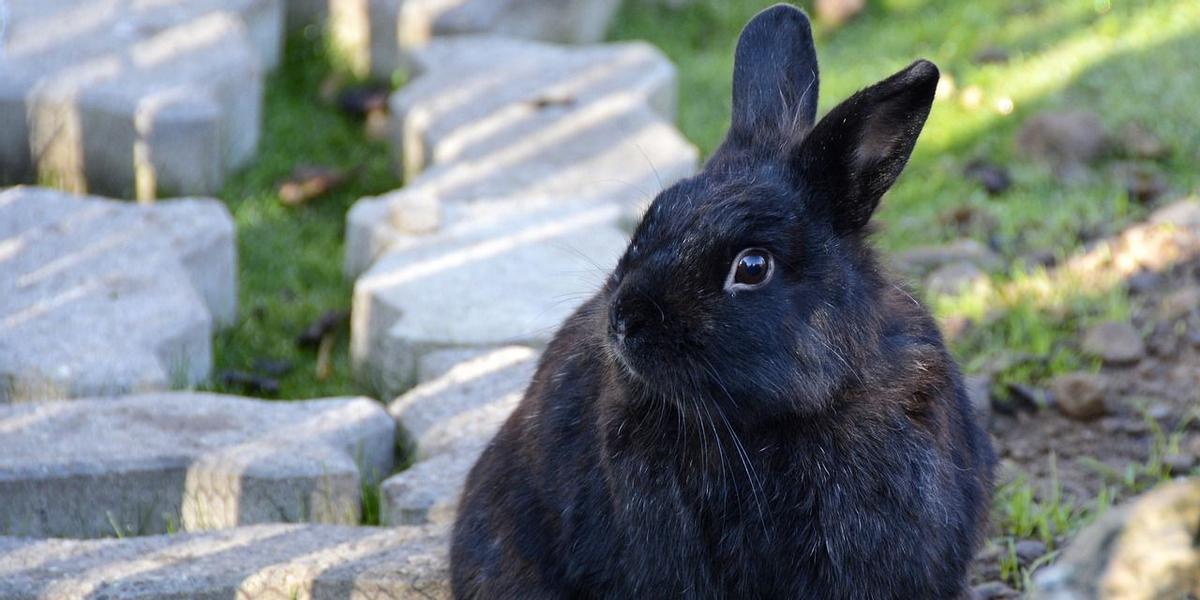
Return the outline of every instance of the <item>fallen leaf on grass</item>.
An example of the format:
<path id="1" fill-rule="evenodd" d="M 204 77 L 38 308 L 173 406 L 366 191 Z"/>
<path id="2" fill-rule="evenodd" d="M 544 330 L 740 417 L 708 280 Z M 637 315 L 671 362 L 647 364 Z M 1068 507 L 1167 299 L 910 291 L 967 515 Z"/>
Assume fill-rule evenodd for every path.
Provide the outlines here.
<path id="1" fill-rule="evenodd" d="M 295 167 L 289 177 L 278 185 L 278 196 L 281 203 L 287 206 L 298 206 L 327 193 L 345 183 L 357 172 L 358 168 L 347 170 L 317 165 L 303 165 Z"/>

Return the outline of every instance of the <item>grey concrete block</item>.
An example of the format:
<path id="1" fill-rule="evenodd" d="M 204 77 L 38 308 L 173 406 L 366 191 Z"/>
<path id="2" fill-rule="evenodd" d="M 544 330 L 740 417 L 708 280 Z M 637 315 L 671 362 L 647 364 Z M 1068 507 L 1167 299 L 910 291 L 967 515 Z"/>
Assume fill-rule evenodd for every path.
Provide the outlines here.
<path id="1" fill-rule="evenodd" d="M 674 66 L 658 49 L 640 41 L 577 47 L 567 47 L 499 37 L 466 36 L 437 40 L 415 56 L 420 75 L 390 98 L 395 148 L 402 175 L 410 181 L 431 164 L 470 163 L 505 155 L 533 164 L 573 164 L 623 138 L 632 138 L 642 128 L 652 126 L 650 117 L 630 114 L 647 107 L 662 120 L 673 121 L 677 102 L 677 79 Z M 635 140 L 649 145 L 640 161 L 665 158 L 653 150 L 672 141 L 683 149 L 662 148 L 686 153 L 690 146 L 674 131 L 658 131 Z"/>
<path id="2" fill-rule="evenodd" d="M 353 525 L 359 521 L 362 482 L 380 479 L 391 471 L 395 445 L 395 423 L 378 403 L 366 398 L 276 402 L 200 393 L 168 393 L 0 406 L 0 520 L 0 534 L 39 537 L 96 537 L 161 533 L 175 528 L 192 531 L 258 523 L 310 521 Z"/>
<path id="3" fill-rule="evenodd" d="M 450 205 L 490 202 L 511 204 L 496 210 L 513 211 L 517 204 L 575 203 L 589 199 L 620 204 L 630 213 L 622 220 L 633 221 L 642 206 L 662 188 L 696 171 L 699 153 L 668 122 L 675 105 L 675 76 L 673 68 L 658 52 L 642 44 L 617 44 L 586 48 L 562 48 L 535 43 L 491 38 L 441 39 L 423 52 L 424 74 L 392 97 L 395 145 L 409 183 L 404 189 L 376 198 L 363 199 L 348 213 L 345 270 L 350 277 L 359 274 L 400 238 L 430 233 L 428 226 L 412 231 L 412 222 L 454 226 L 454 217 L 471 217 Z M 414 207 L 429 207 L 414 215 Z"/>
<path id="4" fill-rule="evenodd" d="M 619 0 L 514 0 L 496 1 L 468 0 L 439 15 L 433 24 L 434 35 L 448 35 L 488 32 L 508 36 L 561 43 L 594 43 L 603 40 L 612 18 L 619 7 Z"/>
<path id="5" fill-rule="evenodd" d="M 0 57 L 0 182 L 47 181 L 71 191 L 89 191 L 121 197 L 153 198 L 159 191 L 178 195 L 215 193 L 227 171 L 247 163 L 257 146 L 262 96 L 262 70 L 279 60 L 283 16 L 281 0 L 169 0 L 154 3 L 94 2 L 87 0 L 13 3 Z"/>
<path id="6" fill-rule="evenodd" d="M 384 522 L 389 525 L 452 524 L 455 519 L 461 494 L 470 470 L 482 452 L 483 446 L 463 446 L 450 453 L 439 455 L 414 464 L 410 468 L 387 479 L 381 486 Z"/>
<path id="7" fill-rule="evenodd" d="M 188 199 L 143 206 L 91 197 L 82 198 L 43 188 L 16 187 L 0 192 L 0 281 L 6 282 L 0 301 L 0 403 L 161 389 L 195 384 L 207 378 L 211 367 L 211 335 L 215 324 L 232 322 L 236 309 L 234 222 L 223 205 L 217 200 Z"/>
<path id="8" fill-rule="evenodd" d="M 360 380 L 386 396 L 397 394 L 414 382 L 418 360 L 427 352 L 454 347 L 484 347 L 508 344 L 544 345 L 562 322 L 580 303 L 597 290 L 627 244 L 627 234 L 614 224 L 621 218 L 621 209 L 613 204 L 570 205 L 570 198 L 547 202 L 551 206 L 536 210 L 527 207 L 506 216 L 503 204 L 493 205 L 494 212 L 454 220 L 459 224 L 436 235 L 410 238 L 388 250 L 355 284 L 351 325 L 351 358 Z"/>
<path id="9" fill-rule="evenodd" d="M 291 32 L 300 30 L 310 25 L 324 27 L 329 15 L 329 5 L 331 0 L 285 0 L 285 26 L 287 31 Z"/>
<path id="10" fill-rule="evenodd" d="M 136 598 L 141 600 L 298 598 L 316 600 L 380 598 L 401 599 L 449 599 L 447 531 L 440 527 L 369 528 L 322 525 L 259 525 L 206 533 L 88 541 L 0 538 L 0 597 L 13 600 L 57 599 Z"/>
<path id="11" fill-rule="evenodd" d="M 414 68 L 414 55 L 435 38 L 474 34 L 490 34 L 562 43 L 593 43 L 602 40 L 619 5 L 619 0 L 329 0 L 330 27 L 335 46 L 353 69 L 360 74 L 387 78 L 397 69 Z"/>
<path id="12" fill-rule="evenodd" d="M 527 347 L 510 346 L 488 350 L 450 350 L 431 353 L 422 359 L 420 372 L 431 377 L 390 404 L 389 412 L 395 416 L 413 448 L 417 461 L 412 467 L 387 479 L 382 486 L 385 523 L 398 524 L 452 523 L 456 512 L 459 496 L 468 474 L 481 452 L 519 403 L 536 369 L 539 353 Z"/>
<path id="13" fill-rule="evenodd" d="M 413 383 L 421 355 L 443 348 L 545 343 L 564 318 L 600 285 L 627 243 L 626 229 L 659 190 L 696 170 L 697 152 L 664 117 L 673 112 L 675 83 L 673 67 L 656 51 L 642 44 L 618 44 L 587 48 L 562 48 L 534 42 L 486 38 L 439 39 L 420 54 L 423 74 L 391 99 L 398 130 L 396 141 L 410 177 L 409 186 L 377 198 L 364 199 L 347 215 L 346 273 L 356 276 L 352 330 L 352 358 L 358 377 L 384 395 L 394 395 Z"/>
<path id="14" fill-rule="evenodd" d="M 455 350 L 436 352 L 426 356 L 422 362 L 426 367 L 454 359 L 460 360 L 439 376 L 419 385 L 390 403 L 388 409 L 400 424 L 409 440 L 415 447 L 415 456 L 420 460 L 447 453 L 460 446 L 482 446 L 492 437 L 519 402 L 536 369 L 539 353 L 531 348 L 520 346 L 509 346 L 494 349 L 469 351 Z"/>

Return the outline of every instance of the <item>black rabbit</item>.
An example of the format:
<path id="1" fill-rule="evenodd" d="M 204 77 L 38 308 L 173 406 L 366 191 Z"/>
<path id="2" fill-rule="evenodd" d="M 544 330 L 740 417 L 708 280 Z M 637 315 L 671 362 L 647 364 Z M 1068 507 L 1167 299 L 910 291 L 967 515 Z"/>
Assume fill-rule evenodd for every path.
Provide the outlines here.
<path id="1" fill-rule="evenodd" d="M 779 4 L 758 14 L 742 32 L 736 52 L 732 123 L 727 138 L 701 173 L 662 192 L 653 202 L 605 287 L 568 319 L 546 351 L 522 402 L 474 466 L 462 498 L 451 550 L 453 589 L 458 598 L 951 598 L 969 595 L 968 568 L 986 525 L 994 459 L 989 440 L 974 422 L 961 378 L 928 311 L 883 273 L 868 242 L 870 216 L 904 167 L 930 110 L 939 72 L 924 60 L 848 98 L 814 126 L 819 76 L 808 18 L 798 9 Z"/>

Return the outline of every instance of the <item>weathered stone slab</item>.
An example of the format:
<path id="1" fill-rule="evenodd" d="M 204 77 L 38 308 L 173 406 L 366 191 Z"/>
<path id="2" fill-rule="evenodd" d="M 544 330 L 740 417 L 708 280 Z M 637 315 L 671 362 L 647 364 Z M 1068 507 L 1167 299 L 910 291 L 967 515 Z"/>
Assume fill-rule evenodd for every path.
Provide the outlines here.
<path id="1" fill-rule="evenodd" d="M 658 52 L 640 43 L 566 49 L 537 43 L 483 38 L 438 41 L 421 54 L 428 63 L 425 73 L 393 97 L 395 145 L 410 185 L 390 194 L 358 202 L 347 217 L 346 274 L 357 276 L 400 237 L 430 233 L 457 218 L 474 218 L 474 213 L 451 214 L 453 204 L 505 203 L 508 214 L 526 205 L 596 201 L 617 203 L 629 209 L 628 222 L 657 191 L 696 170 L 697 152 L 668 122 L 676 101 L 674 68 Z"/>
<path id="2" fill-rule="evenodd" d="M 71 191 L 89 191 L 121 197 L 153 198 L 158 191 L 179 195 L 215 193 L 226 171 L 247 163 L 257 145 L 262 97 L 262 71 L 279 60 L 283 14 L 282 0 L 166 0 L 154 2 L 62 0 L 51 2 L 11 2 L 8 28 L 0 44 L 0 183 L 47 181 Z"/>
<path id="3" fill-rule="evenodd" d="M 604 37 L 611 19 L 619 6 L 619 0 L 329 0 L 330 27 L 335 45 L 351 67 L 360 74 L 386 78 L 395 70 L 412 67 L 415 60 L 412 55 L 436 37 L 491 33 L 504 36 L 564 43 L 595 43 Z"/>
<path id="4" fill-rule="evenodd" d="M 476 37 L 436 41 L 420 54 L 422 76 L 393 97 L 402 161 L 412 181 L 407 187 L 381 197 L 360 200 L 347 216 L 346 274 L 361 275 L 355 287 L 351 356 L 358 376 L 384 395 L 394 395 L 412 383 L 418 360 L 427 352 L 443 348 L 545 343 L 574 307 L 597 289 L 627 243 L 626 229 L 658 190 L 695 171 L 698 153 L 667 120 L 675 101 L 673 68 L 658 52 L 642 44 L 619 44 L 588 48 L 561 48 L 533 42 Z"/>
<path id="5" fill-rule="evenodd" d="M 234 223 L 222 202 L 205 199 L 184 199 L 143 206 L 91 197 L 82 198 L 43 188 L 14 187 L 0 193 L 0 329 L 0 403 L 161 389 L 203 382 L 211 368 L 211 336 L 214 325 L 232 323 L 236 310 Z"/>
<path id="6" fill-rule="evenodd" d="M 0 597 L 12 600 L 126 598 L 145 600 L 212 599 L 337 599 L 354 598 L 427 599 L 450 598 L 446 529 L 438 527 L 371 528 L 322 525 L 259 525 L 215 532 L 89 541 L 0 538 Z"/>
<path id="7" fill-rule="evenodd" d="M 561 322 L 600 286 L 627 244 L 627 234 L 617 226 L 622 209 L 609 203 L 572 208 L 569 197 L 541 210 L 525 209 L 507 216 L 498 214 L 505 204 L 494 205 L 493 214 L 458 220 L 459 224 L 433 235 L 405 239 L 383 255 L 355 284 L 351 326 L 351 358 L 361 380 L 387 397 L 398 393 L 413 383 L 417 362 L 427 352 L 450 347 L 486 347 L 508 344 L 541 345 L 549 341 Z"/>
<path id="8" fill-rule="evenodd" d="M 520 400 L 536 369 L 539 353 L 531 348 L 520 346 L 508 346 L 490 350 L 477 350 L 436 378 L 421 384 L 393 401 L 388 409 L 401 425 L 419 460 L 450 452 L 457 447 L 484 445 L 489 441 Z M 463 352 L 452 350 L 431 353 L 422 363 L 438 362 L 441 355 L 463 357 Z"/>
<path id="9" fill-rule="evenodd" d="M 518 404 L 536 369 L 539 353 L 527 347 L 511 346 L 490 350 L 433 352 L 422 359 L 421 371 L 436 375 L 392 402 L 388 411 L 396 417 L 414 450 L 417 461 L 412 467 L 387 479 L 382 486 L 385 521 L 396 524 L 449 523 L 453 521 L 459 495 L 470 469 L 484 448 Z"/>
<path id="10" fill-rule="evenodd" d="M 419 77 L 393 95 L 390 102 L 396 151 L 403 176 L 409 181 L 431 164 L 470 163 L 502 153 L 521 162 L 546 165 L 579 164 L 581 159 L 649 125 L 629 113 L 646 106 L 667 122 L 674 118 L 677 100 L 676 69 L 660 51 L 646 43 L 632 42 L 576 47 L 565 47 L 506 38 L 468 36 L 435 41 L 417 55 Z M 679 135 L 665 135 L 686 148 Z M 656 135 L 637 141 L 652 144 Z M 575 151 L 577 155 L 561 155 L 562 151 Z"/>
<path id="11" fill-rule="evenodd" d="M 1200 478 L 1192 477 L 1165 483 L 1121 506 L 1111 510 L 1095 522 L 1083 529 L 1063 552 L 1057 563 L 1037 572 L 1029 597 L 1038 600 L 1080 600 L 1094 598 L 1116 598 L 1134 600 L 1166 598 L 1188 598 L 1200 595 L 1200 506 Z"/>
<path id="12" fill-rule="evenodd" d="M 383 519 L 386 524 L 393 525 L 452 524 L 455 520 L 460 497 L 468 474 L 482 452 L 482 447 L 465 447 L 447 454 L 441 454 L 414 464 L 410 468 L 387 479 L 381 487 L 383 504 Z"/>
<path id="13" fill-rule="evenodd" d="M 173 529 L 202 530 L 257 523 L 311 521 L 354 525 L 359 519 L 361 486 L 365 480 L 379 480 L 392 470 L 395 424 L 379 404 L 367 398 L 276 402 L 200 393 L 159 394 L 0 406 L 0 534 L 39 537 L 95 537 L 160 533 Z"/>

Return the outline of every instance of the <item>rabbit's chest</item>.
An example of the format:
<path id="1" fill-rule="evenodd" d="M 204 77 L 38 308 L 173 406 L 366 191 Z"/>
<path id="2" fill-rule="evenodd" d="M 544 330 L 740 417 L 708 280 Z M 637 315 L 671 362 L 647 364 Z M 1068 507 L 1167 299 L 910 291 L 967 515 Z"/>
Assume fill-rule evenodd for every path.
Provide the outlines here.
<path id="1" fill-rule="evenodd" d="M 898 565 L 906 559 L 898 550 L 919 544 L 921 501 L 908 479 L 895 475 L 921 466 L 903 465 L 883 455 L 867 466 L 861 459 L 818 459 L 833 453 L 814 447 L 782 447 L 769 451 L 749 445 L 743 457 L 740 451 L 723 464 L 705 465 L 678 455 L 631 458 L 617 470 L 629 474 L 618 488 L 615 519 L 625 532 L 623 550 L 626 564 L 672 566 L 676 573 L 686 565 L 692 579 L 704 582 L 701 587 L 723 590 L 726 597 L 806 597 L 805 590 L 819 589 L 839 580 L 846 569 L 861 571 L 863 563 L 883 562 Z"/>

